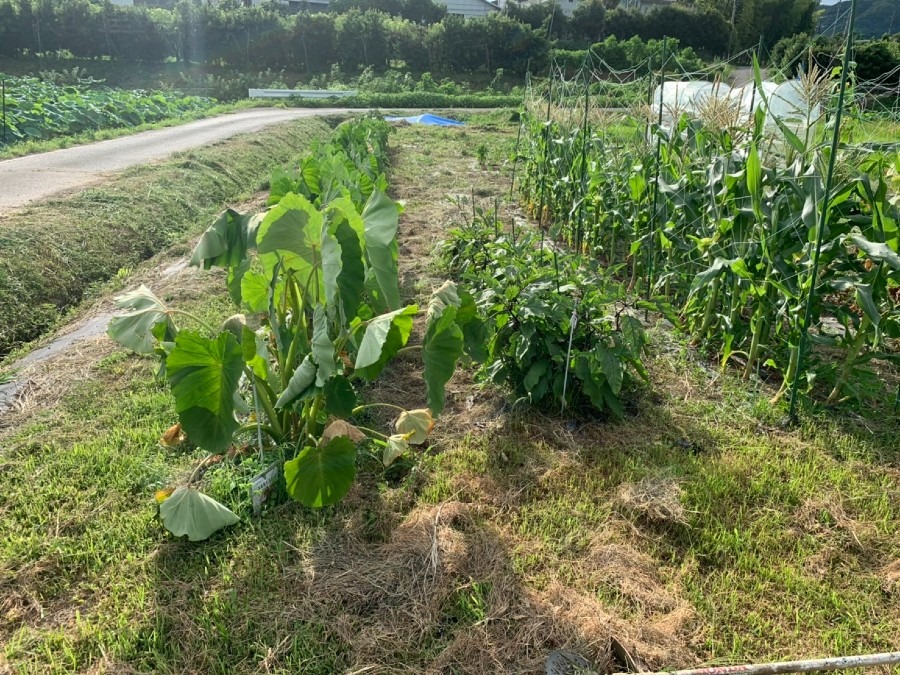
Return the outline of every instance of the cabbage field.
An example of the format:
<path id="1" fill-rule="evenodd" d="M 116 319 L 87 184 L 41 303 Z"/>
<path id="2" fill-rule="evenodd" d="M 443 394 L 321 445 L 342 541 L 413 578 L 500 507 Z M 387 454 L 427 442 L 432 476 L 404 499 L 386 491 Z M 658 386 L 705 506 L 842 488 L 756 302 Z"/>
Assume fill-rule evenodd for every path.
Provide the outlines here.
<path id="1" fill-rule="evenodd" d="M 93 80 L 80 80 L 78 84 L 62 86 L 31 77 L 7 77 L 0 73 L 0 81 L 5 82 L 3 108 L 0 112 L 0 147 L 31 140 L 42 140 L 110 128 L 133 127 L 204 111 L 216 103 L 210 98 L 183 95 L 177 92 L 113 89 Z"/>

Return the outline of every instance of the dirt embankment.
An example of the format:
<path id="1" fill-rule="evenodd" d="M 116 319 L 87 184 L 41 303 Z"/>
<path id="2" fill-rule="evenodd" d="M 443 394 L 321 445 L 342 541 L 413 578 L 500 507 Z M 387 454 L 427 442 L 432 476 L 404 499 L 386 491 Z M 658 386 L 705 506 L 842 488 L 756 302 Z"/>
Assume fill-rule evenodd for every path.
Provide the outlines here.
<path id="1" fill-rule="evenodd" d="M 74 197 L 37 204 L 0 219 L 0 356 L 38 337 L 57 323 L 62 314 L 84 298 L 91 287 L 151 256 L 176 241 L 204 229 L 221 209 L 258 191 L 266 183 L 273 168 L 284 165 L 307 149 L 312 140 L 324 136 L 331 130 L 324 118 L 316 118 L 271 127 L 257 134 L 241 136 L 207 148 L 180 154 L 166 161 L 129 170 L 102 185 L 87 189 Z"/>

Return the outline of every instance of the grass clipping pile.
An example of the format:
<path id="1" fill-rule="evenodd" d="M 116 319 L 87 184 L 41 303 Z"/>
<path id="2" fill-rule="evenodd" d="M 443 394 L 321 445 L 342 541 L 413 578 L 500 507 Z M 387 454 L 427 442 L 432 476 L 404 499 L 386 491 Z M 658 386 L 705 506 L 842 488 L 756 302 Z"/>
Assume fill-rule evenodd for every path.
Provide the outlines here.
<path id="1" fill-rule="evenodd" d="M 624 545 L 601 545 L 590 549 L 579 566 L 584 576 L 573 584 L 554 581 L 539 591 L 522 586 L 522 575 L 513 569 L 505 536 L 489 524 L 492 509 L 453 501 L 414 510 L 384 544 L 371 546 L 344 530 L 339 536 L 318 544 L 302 562 L 301 583 L 290 587 L 303 593 L 291 603 L 304 619 L 325 624 L 350 648 L 348 668 L 353 672 L 462 672 L 467 673 L 542 672 L 549 651 L 565 647 L 579 650 L 602 672 L 621 670 L 611 651 L 612 636 L 650 667 L 691 663 L 691 653 L 685 649 L 685 631 L 694 614 L 684 601 L 672 597 L 660 581 L 650 560 Z M 642 608 L 630 622 L 610 614 L 593 591 L 600 583 L 617 585 L 618 591 Z M 481 617 L 460 617 L 459 603 L 474 587 L 484 591 Z"/>

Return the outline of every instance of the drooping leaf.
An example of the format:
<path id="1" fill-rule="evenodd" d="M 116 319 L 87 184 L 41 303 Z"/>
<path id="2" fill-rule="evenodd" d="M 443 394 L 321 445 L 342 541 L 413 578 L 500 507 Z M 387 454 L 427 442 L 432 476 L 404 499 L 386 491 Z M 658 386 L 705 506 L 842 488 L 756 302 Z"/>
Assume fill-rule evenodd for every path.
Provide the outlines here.
<path id="1" fill-rule="evenodd" d="M 613 351 L 598 345 L 594 350 L 597 360 L 613 394 L 617 397 L 623 384 L 623 363 Z"/>
<path id="2" fill-rule="evenodd" d="M 336 371 L 334 344 L 328 334 L 328 320 L 323 305 L 317 305 L 314 310 L 313 323 L 313 335 L 311 343 L 312 352 L 317 364 L 316 386 L 322 387 L 325 383 Z"/>
<path id="3" fill-rule="evenodd" d="M 141 354 L 151 354 L 154 350 L 154 329 L 161 324 L 166 327 L 165 333 L 170 337 L 175 335 L 175 327 L 171 319 L 167 308 L 146 286 L 141 285 L 138 289 L 115 297 L 114 302 L 120 308 L 130 310 L 125 314 L 111 318 L 107 332 L 110 338 L 129 349 Z"/>
<path id="4" fill-rule="evenodd" d="M 357 403 L 357 398 L 351 382 L 347 378 L 342 375 L 336 375 L 327 381 L 324 386 L 324 390 L 326 407 L 327 412 L 339 418 L 346 418 L 351 416 Z"/>
<path id="5" fill-rule="evenodd" d="M 379 190 L 374 190 L 365 206 L 362 215 L 365 231 L 366 254 L 368 258 L 376 280 L 387 308 L 393 310 L 401 305 L 397 265 L 398 247 L 396 236 L 399 218 L 399 211 L 396 203 Z"/>
<path id="6" fill-rule="evenodd" d="M 333 439 L 339 437 L 345 437 L 349 439 L 354 443 L 358 443 L 365 440 L 366 436 L 359 428 L 343 420 L 338 419 L 329 423 L 323 431 L 320 441 L 322 445 L 329 443 Z"/>
<path id="7" fill-rule="evenodd" d="M 714 279 L 721 274 L 723 270 L 730 269 L 735 260 L 728 260 L 721 258 L 716 258 L 711 266 L 704 271 L 697 274 L 692 283 L 691 288 L 691 294 L 704 287 Z"/>
<path id="8" fill-rule="evenodd" d="M 170 449 L 179 447 L 185 440 L 186 436 L 183 431 L 180 423 L 177 423 L 171 427 L 160 437 L 159 445 L 164 448 Z"/>
<path id="9" fill-rule="evenodd" d="M 308 507 L 317 508 L 338 502 L 349 492 L 356 475 L 356 446 L 349 438 L 342 436 L 331 439 L 327 444 L 305 447 L 295 459 L 285 462 L 284 471 L 288 494 L 294 499 Z"/>
<path id="10" fill-rule="evenodd" d="M 234 415 L 234 397 L 242 372 L 244 363 L 242 351 L 235 338 L 230 332 L 223 332 L 214 339 L 208 339 L 193 331 L 182 331 L 176 336 L 174 348 L 167 358 L 167 376 L 176 404 L 176 408 L 185 433 L 200 447 L 216 452 L 225 450 L 231 442 L 232 433 L 239 427 Z"/>
<path id="11" fill-rule="evenodd" d="M 402 435 L 391 435 L 387 440 L 382 455 L 383 466 L 389 467 L 396 459 L 404 454 L 408 451 L 409 447 L 407 439 Z"/>
<path id="12" fill-rule="evenodd" d="M 255 235 L 259 220 L 254 214 L 245 215 L 228 208 L 217 219 L 202 235 L 191 257 L 190 264 L 194 266 L 202 266 L 207 270 L 213 266 L 229 268 L 239 267 L 246 259 L 248 250 L 252 248 L 255 242 Z"/>
<path id="13" fill-rule="evenodd" d="M 371 320 L 366 327 L 364 335 L 357 352 L 355 367 L 358 371 L 379 362 L 382 358 L 383 352 L 388 342 L 387 338 L 392 328 L 396 328 L 399 338 L 399 348 L 405 345 L 411 332 L 413 324 L 413 317 L 418 312 L 418 308 L 415 304 L 381 315 Z"/>
<path id="14" fill-rule="evenodd" d="M 643 326 L 640 320 L 633 316 L 629 315 L 623 315 L 620 320 L 622 339 L 625 346 L 631 354 L 638 355 L 641 351 L 646 343 L 646 334 Z"/>
<path id="15" fill-rule="evenodd" d="M 206 539 L 219 530 L 239 522 L 239 518 L 229 509 L 214 499 L 189 486 L 181 486 L 160 504 L 159 510 L 161 519 L 165 527 L 175 536 L 187 536 L 190 541 L 200 541 Z"/>
<path id="16" fill-rule="evenodd" d="M 445 386 L 454 373 L 457 361 L 463 352 L 464 342 L 463 331 L 456 322 L 457 307 L 450 306 L 445 308 L 439 318 L 431 321 L 426 332 L 423 347 L 424 377 L 426 384 L 428 406 L 435 415 L 439 415 L 443 409 L 445 401 Z"/>
<path id="17" fill-rule="evenodd" d="M 283 408 L 290 404 L 307 392 L 316 380 L 317 366 L 308 354 L 295 370 L 290 379 L 287 386 L 282 393 L 275 404 L 276 408 Z"/>
<path id="18" fill-rule="evenodd" d="M 433 429 L 435 424 L 431 411 L 428 409 L 416 409 L 402 412 L 395 423 L 395 427 L 398 433 L 406 437 L 410 443 L 418 445 L 425 442 Z"/>
<path id="19" fill-rule="evenodd" d="M 878 262 L 884 262 L 895 271 L 900 271 L 900 256 L 885 243 L 872 242 L 860 235 L 851 235 L 852 241 L 872 259 Z"/>
<path id="20" fill-rule="evenodd" d="M 334 235 L 340 246 L 340 272 L 336 278 L 336 282 L 343 309 L 345 325 L 356 315 L 365 290 L 365 267 L 363 262 L 362 241 L 354 229 L 347 222 L 342 222 L 337 226 Z"/>

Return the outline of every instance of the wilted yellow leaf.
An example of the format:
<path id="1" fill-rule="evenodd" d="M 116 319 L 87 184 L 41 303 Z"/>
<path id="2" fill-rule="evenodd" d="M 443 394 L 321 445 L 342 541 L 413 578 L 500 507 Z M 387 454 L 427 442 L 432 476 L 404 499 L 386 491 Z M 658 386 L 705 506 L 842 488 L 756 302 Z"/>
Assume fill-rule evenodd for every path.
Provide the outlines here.
<path id="1" fill-rule="evenodd" d="M 155 495 L 155 499 L 158 504 L 160 504 L 166 500 L 174 491 L 174 488 L 164 488 L 156 491 Z"/>
<path id="2" fill-rule="evenodd" d="M 391 465 L 394 461 L 408 450 L 408 443 L 405 435 L 392 435 L 388 438 L 387 443 L 383 451 L 383 463 L 386 468 Z"/>
<path id="3" fill-rule="evenodd" d="M 396 422 L 395 426 L 397 431 L 406 437 L 409 442 L 413 444 L 420 444 L 425 442 L 435 425 L 430 409 L 416 409 L 402 412 Z"/>
<path id="4" fill-rule="evenodd" d="M 186 439 L 186 435 L 183 431 L 180 423 L 177 423 L 168 429 L 161 437 L 159 443 L 163 448 L 176 448 L 182 444 Z"/>
<path id="5" fill-rule="evenodd" d="M 343 420 L 334 420 L 325 428 L 320 441 L 320 445 L 325 445 L 333 439 L 341 436 L 349 438 L 353 443 L 358 443 L 366 438 L 365 434 L 359 429 L 353 425 Z"/>

